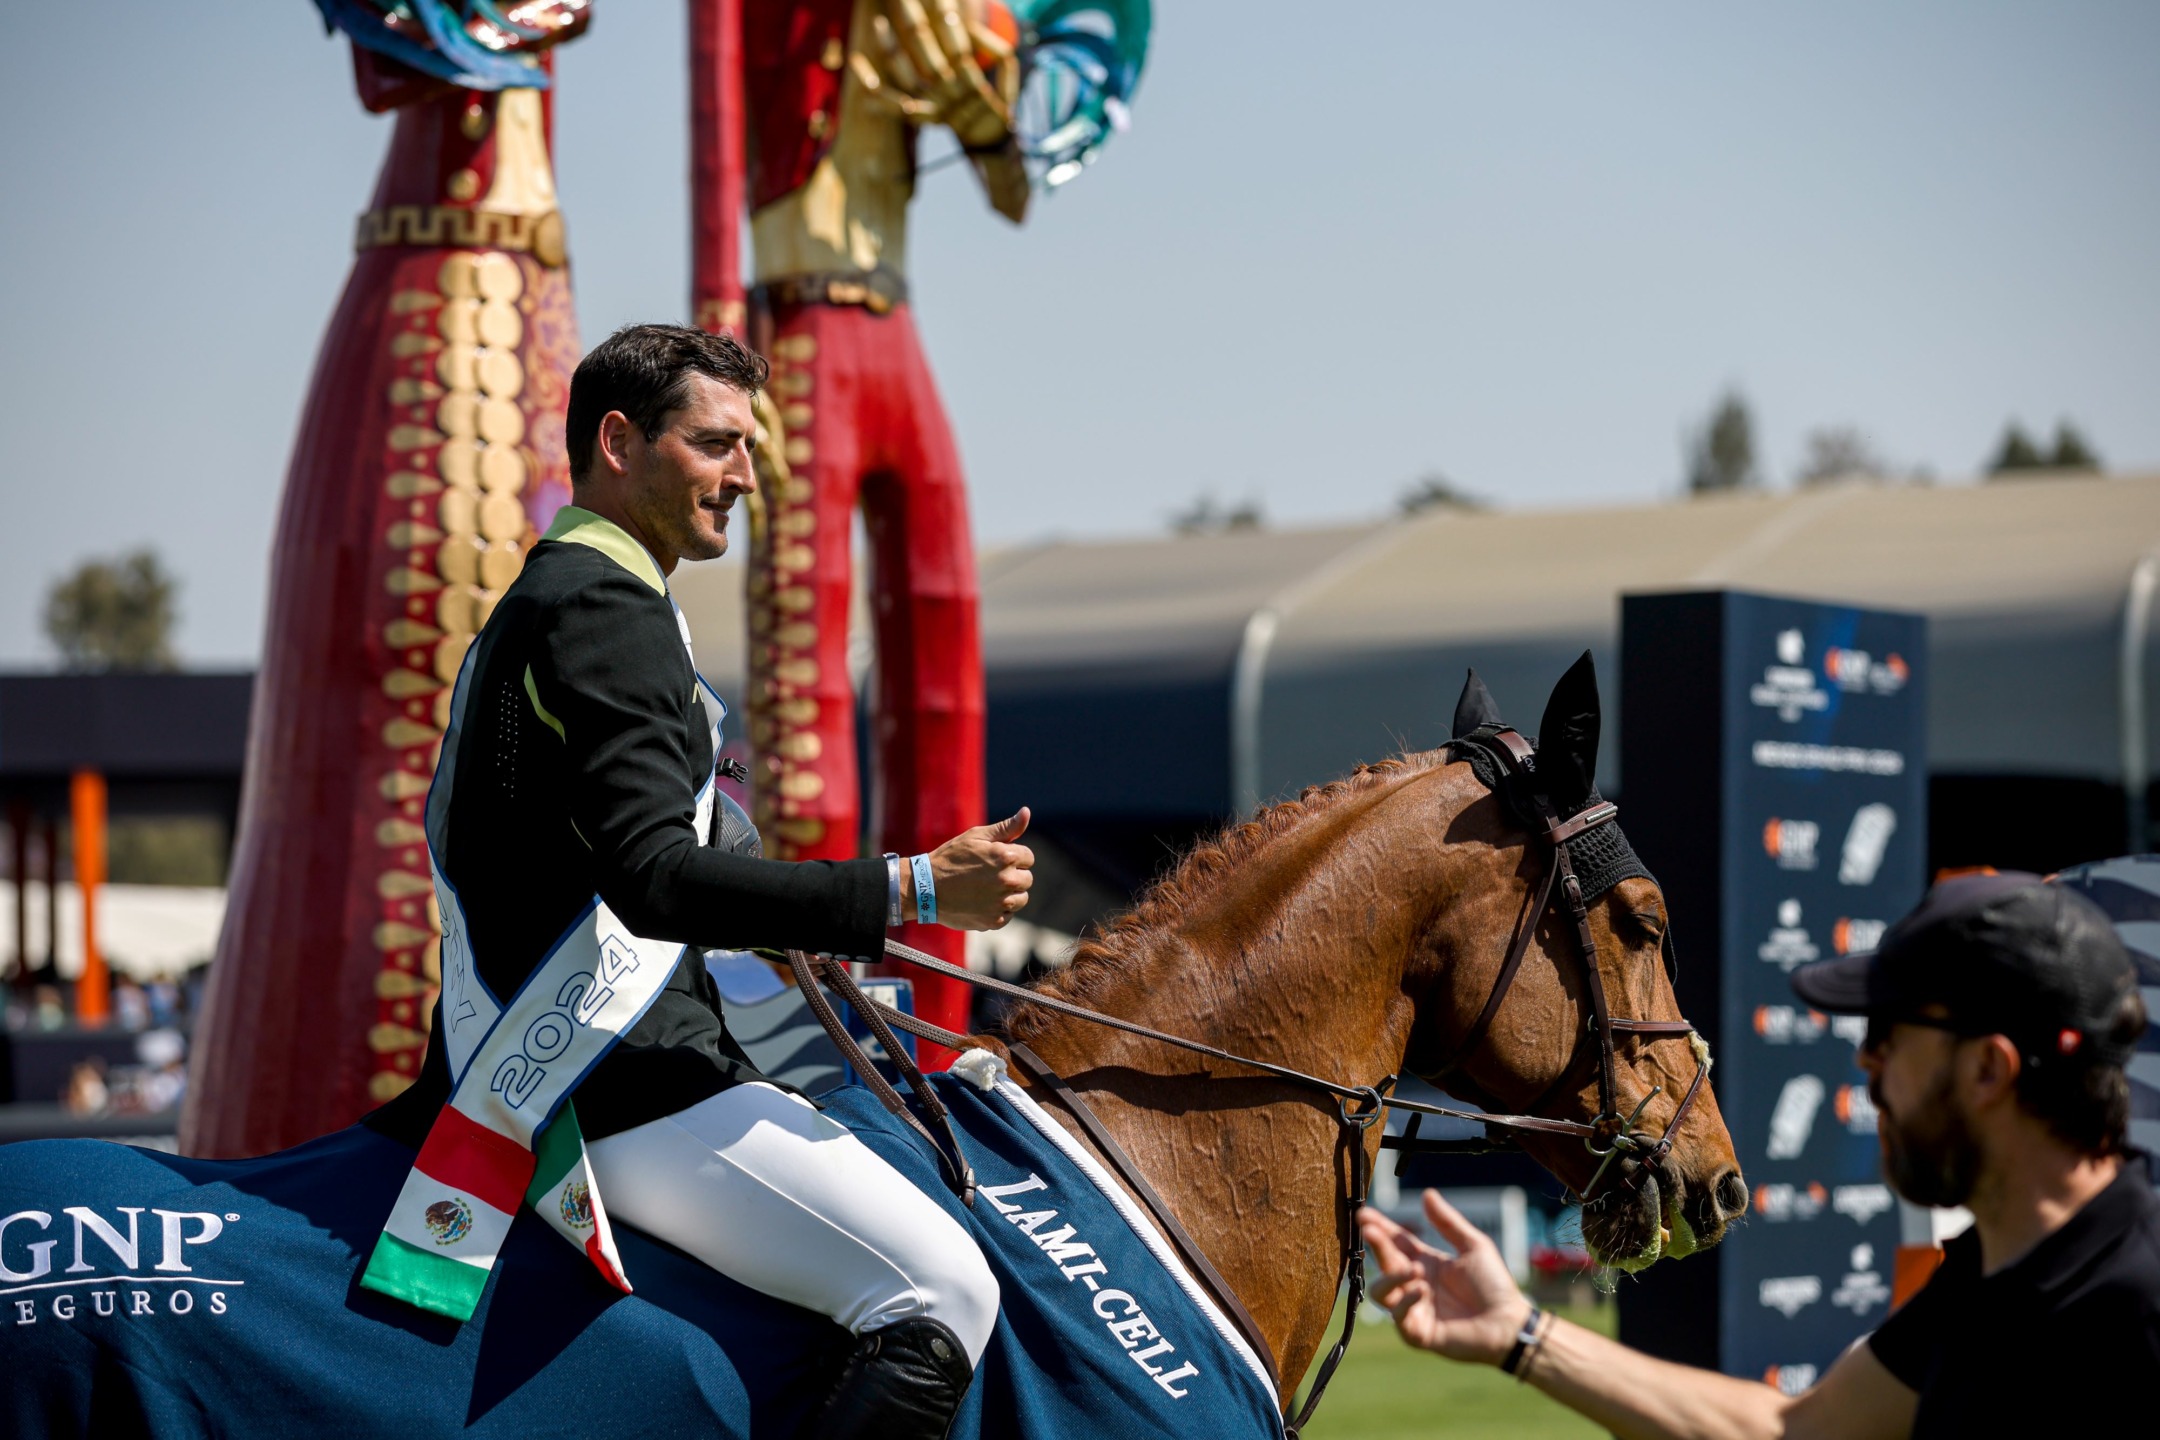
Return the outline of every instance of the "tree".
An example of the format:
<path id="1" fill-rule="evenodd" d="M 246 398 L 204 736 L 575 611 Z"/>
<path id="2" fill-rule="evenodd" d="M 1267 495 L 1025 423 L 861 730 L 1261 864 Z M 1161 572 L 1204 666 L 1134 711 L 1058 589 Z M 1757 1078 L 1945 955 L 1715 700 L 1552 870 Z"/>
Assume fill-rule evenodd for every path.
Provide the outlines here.
<path id="1" fill-rule="evenodd" d="M 1398 497 L 1398 511 L 1407 518 L 1433 509 L 1444 508 L 1473 512 L 1489 509 L 1491 504 L 1485 498 L 1458 485 L 1441 472 L 1436 470 L 1426 472 L 1411 483 Z"/>
<path id="2" fill-rule="evenodd" d="M 1807 453 L 1797 478 L 1800 485 L 1807 486 L 1854 478 L 1881 480 L 1889 477 L 1890 467 L 1868 444 L 1865 437 L 1856 427 L 1819 427 L 1806 437 Z"/>
<path id="3" fill-rule="evenodd" d="M 2014 420 L 2008 424 L 1989 473 L 1994 476 L 2030 471 L 2098 472 L 2102 467 L 2101 460 L 2074 425 L 2067 419 L 2058 422 L 2052 453 L 2043 451 Z"/>
<path id="4" fill-rule="evenodd" d="M 1216 534 L 1238 531 L 1256 531 L 1264 528 L 1265 520 L 1261 502 L 1256 498 L 1225 505 L 1212 493 L 1205 493 L 1195 499 L 1189 507 L 1170 516 L 1170 526 L 1175 533 L 1186 536 Z"/>
<path id="5" fill-rule="evenodd" d="M 1706 424 L 1687 443 L 1687 486 L 1692 493 L 1701 494 L 1750 488 L 1758 483 L 1752 418 L 1744 398 L 1736 391 L 1729 391 L 1718 402 Z"/>
<path id="6" fill-rule="evenodd" d="M 1990 475 L 1998 475 L 2013 472 L 2048 468 L 2048 462 L 2020 424 L 2013 420 L 2007 425 L 1996 457 L 1990 467 Z"/>
<path id="7" fill-rule="evenodd" d="M 2052 467 L 2060 470 L 2098 471 L 2103 468 L 2099 456 L 2088 445 L 2079 431 L 2066 419 L 2058 423 L 2054 452 L 2050 460 Z"/>
<path id="8" fill-rule="evenodd" d="M 166 573 L 154 550 L 146 549 L 110 560 L 88 560 L 49 590 L 44 617 L 45 629 L 69 670 L 169 670 L 177 665 L 170 639 L 175 620 L 176 581 Z"/>

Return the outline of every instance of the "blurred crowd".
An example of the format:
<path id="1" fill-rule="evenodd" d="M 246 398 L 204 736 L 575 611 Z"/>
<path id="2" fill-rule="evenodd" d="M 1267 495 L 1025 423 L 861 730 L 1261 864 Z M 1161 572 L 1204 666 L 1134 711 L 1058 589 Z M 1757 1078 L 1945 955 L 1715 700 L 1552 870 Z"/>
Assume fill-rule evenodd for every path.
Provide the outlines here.
<path id="1" fill-rule="evenodd" d="M 165 1113 L 177 1109 L 185 1093 L 189 1024 L 200 1003 L 207 966 L 176 979 L 140 983 L 124 974 L 113 978 L 110 1018 L 99 1027 L 81 1026 L 76 1010 L 74 985 L 48 976 L 6 992 L 4 1022 L 7 1035 L 60 1043 L 73 1034 L 133 1038 L 131 1063 L 113 1059 L 111 1045 L 98 1047 L 103 1053 L 85 1053 L 70 1065 L 58 1100 L 69 1114 L 82 1117 Z"/>

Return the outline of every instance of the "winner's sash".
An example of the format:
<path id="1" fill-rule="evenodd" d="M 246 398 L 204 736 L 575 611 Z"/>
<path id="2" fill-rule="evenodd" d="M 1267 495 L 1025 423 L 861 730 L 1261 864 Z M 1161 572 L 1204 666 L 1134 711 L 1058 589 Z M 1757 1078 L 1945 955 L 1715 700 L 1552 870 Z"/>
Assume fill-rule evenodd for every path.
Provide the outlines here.
<path id="1" fill-rule="evenodd" d="M 461 666 L 426 818 L 428 849 L 442 923 L 442 990 L 438 1001 L 454 1093 L 430 1130 L 361 1278 L 362 1286 L 461 1322 L 471 1318 L 520 1202 L 528 1204 L 621 1291 L 630 1292 L 570 1098 L 572 1090 L 658 997 L 687 946 L 639 938 L 596 896 L 508 1002 L 499 1004 L 476 972 L 460 900 L 443 871 L 455 761 L 478 645 Z M 696 825 L 701 844 L 709 837 L 715 798 L 710 774 L 696 797 Z M 717 756 L 723 705 L 702 679 L 698 685 Z M 527 689 L 537 710 L 540 704 L 527 671 Z M 689 627 L 676 610 L 687 650 Z"/>

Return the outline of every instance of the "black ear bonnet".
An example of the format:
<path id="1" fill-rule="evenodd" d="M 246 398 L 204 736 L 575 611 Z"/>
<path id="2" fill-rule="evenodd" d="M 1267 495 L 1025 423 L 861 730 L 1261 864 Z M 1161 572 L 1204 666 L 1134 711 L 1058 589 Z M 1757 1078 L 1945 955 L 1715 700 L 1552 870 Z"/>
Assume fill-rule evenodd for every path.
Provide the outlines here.
<path id="1" fill-rule="evenodd" d="M 1564 844 L 1586 900 L 1595 900 L 1621 881 L 1632 878 L 1656 879 L 1640 860 L 1617 821 L 1596 826 Z M 1523 790 L 1523 777 L 1510 776 L 1493 736 L 1506 726 L 1489 722 L 1450 742 L 1451 757 L 1468 762 L 1479 781 L 1500 796 L 1518 822 L 1535 833 L 1543 830 L 1544 823 Z M 1562 819 L 1603 802 L 1594 786 L 1587 800 Z M 1531 775 L 1535 774 L 1533 757 Z"/>
<path id="2" fill-rule="evenodd" d="M 1501 721 L 1488 689 L 1472 670 L 1456 712 L 1456 733 L 1448 748 L 1452 758 L 1468 762 L 1479 781 L 1501 798 L 1518 823 L 1534 833 L 1542 833 L 1546 822 L 1538 815 L 1533 796 L 1546 788 L 1537 777 L 1537 759 L 1533 755 L 1525 773 L 1511 772 L 1508 758 L 1494 737 L 1507 726 Z M 1616 820 L 1595 826 L 1563 844 L 1586 901 L 1594 901 L 1622 881 L 1633 878 L 1656 879 L 1638 856 Z M 1584 799 L 1561 812 L 1563 820 L 1603 802 L 1593 784 Z M 1662 945 L 1668 975 L 1677 983 L 1677 960 L 1669 925 Z"/>

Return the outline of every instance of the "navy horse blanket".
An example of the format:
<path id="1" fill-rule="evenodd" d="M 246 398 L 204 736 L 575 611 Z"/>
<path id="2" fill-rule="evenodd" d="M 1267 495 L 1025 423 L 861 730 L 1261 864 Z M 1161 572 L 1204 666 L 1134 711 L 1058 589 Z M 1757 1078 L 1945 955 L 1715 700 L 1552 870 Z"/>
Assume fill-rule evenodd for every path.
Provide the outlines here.
<path id="1" fill-rule="evenodd" d="M 460 1435 L 473 1436 L 792 1435 L 848 1338 L 825 1318 L 748 1290 L 632 1229 L 617 1232 L 634 1295 L 623 1297 L 533 1215 L 519 1216 L 474 1319 L 461 1326 L 360 1289 L 358 1278 L 414 1157 L 411 1149 L 362 1125 L 287 1151 L 248 1161 L 198 1161 L 96 1141 L 26 1142 L 0 1148 L 0 1432 L 10 1436 Z M 827 1110 L 972 1230 L 1003 1285 L 1002 1312 L 954 1437 L 1115 1437 L 1119 1440 L 1281 1437 L 1280 1403 L 1262 1365 L 1130 1198 L 1070 1136 L 1008 1080 L 991 1092 L 943 1074 L 933 1078 L 962 1131 L 982 1188 L 970 1208 L 951 1195 L 923 1141 L 856 1087 L 827 1096 Z"/>

